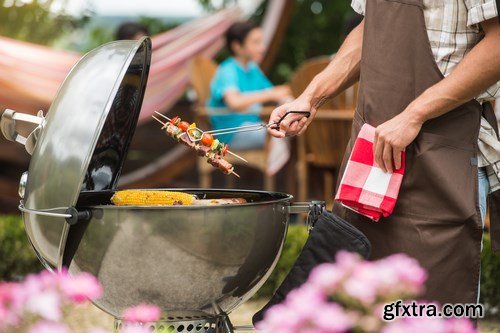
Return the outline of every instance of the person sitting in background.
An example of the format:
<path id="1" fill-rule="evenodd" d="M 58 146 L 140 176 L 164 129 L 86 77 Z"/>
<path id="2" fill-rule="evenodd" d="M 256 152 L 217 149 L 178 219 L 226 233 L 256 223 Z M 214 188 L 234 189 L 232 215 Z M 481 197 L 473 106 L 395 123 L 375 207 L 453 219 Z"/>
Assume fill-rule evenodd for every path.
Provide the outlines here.
<path id="1" fill-rule="evenodd" d="M 286 86 L 274 86 L 259 68 L 258 64 L 263 58 L 265 49 L 262 29 L 253 22 L 247 21 L 233 24 L 226 33 L 226 46 L 232 56 L 221 63 L 211 83 L 210 90 L 211 96 L 207 104 L 208 108 L 227 108 L 231 114 L 219 115 L 211 115 L 211 121 L 214 129 L 218 129 L 263 123 L 259 115 L 263 103 L 279 103 L 291 98 L 291 90 Z M 229 143 L 234 150 L 241 150 L 259 148 L 264 146 L 267 131 L 258 131 L 220 136 L 220 140 Z"/>
<path id="2" fill-rule="evenodd" d="M 143 37 L 149 35 L 149 31 L 147 27 L 141 24 L 134 22 L 126 22 L 121 24 L 118 28 L 116 32 L 116 40 L 138 40 Z"/>

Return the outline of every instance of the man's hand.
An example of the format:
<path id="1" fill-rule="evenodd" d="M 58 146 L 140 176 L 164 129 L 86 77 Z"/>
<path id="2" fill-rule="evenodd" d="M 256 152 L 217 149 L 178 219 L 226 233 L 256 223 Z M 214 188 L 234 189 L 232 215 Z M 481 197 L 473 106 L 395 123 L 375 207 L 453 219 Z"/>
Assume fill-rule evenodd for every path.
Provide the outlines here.
<path id="1" fill-rule="evenodd" d="M 401 168 L 401 153 L 417 136 L 422 126 L 423 122 L 416 117 L 414 113 L 407 108 L 405 111 L 388 121 L 382 124 L 376 128 L 375 138 L 373 147 L 374 151 L 374 157 L 376 162 L 384 172 L 392 172 Z"/>
<path id="2" fill-rule="evenodd" d="M 272 113 L 270 117 L 269 124 L 277 123 L 287 111 L 307 111 L 311 112 L 310 118 L 308 118 L 300 114 L 289 114 L 280 122 L 280 127 L 276 129 L 273 125 L 268 128 L 268 132 L 274 137 L 281 138 L 288 136 L 301 135 L 306 130 L 308 125 L 312 120 L 316 112 L 316 111 L 308 101 L 304 98 L 300 97 L 289 103 L 284 104 L 276 108 Z"/>

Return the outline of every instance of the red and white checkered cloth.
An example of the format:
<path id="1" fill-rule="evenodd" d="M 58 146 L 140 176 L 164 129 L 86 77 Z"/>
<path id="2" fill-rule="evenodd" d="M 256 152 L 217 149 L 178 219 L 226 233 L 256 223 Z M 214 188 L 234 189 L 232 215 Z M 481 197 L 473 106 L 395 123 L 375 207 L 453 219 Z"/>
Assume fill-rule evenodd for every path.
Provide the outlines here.
<path id="1" fill-rule="evenodd" d="M 379 221 L 382 216 L 387 217 L 392 213 L 395 206 L 403 176 L 405 167 L 405 152 L 402 152 L 402 167 L 392 173 L 384 173 L 377 164 L 374 159 L 373 150 L 373 144 L 375 136 L 375 128 L 365 123 L 361 129 L 356 140 L 335 198 L 346 207 L 375 221 Z"/>

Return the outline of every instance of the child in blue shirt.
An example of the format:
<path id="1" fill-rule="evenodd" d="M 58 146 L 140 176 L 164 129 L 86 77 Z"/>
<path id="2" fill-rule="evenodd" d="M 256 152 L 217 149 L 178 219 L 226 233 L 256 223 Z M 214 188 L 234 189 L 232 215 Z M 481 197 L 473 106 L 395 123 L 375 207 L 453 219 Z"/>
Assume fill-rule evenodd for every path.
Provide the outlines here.
<path id="1" fill-rule="evenodd" d="M 210 85 L 211 96 L 207 104 L 209 109 L 226 108 L 229 114 L 221 115 L 214 115 L 210 117 L 214 129 L 218 129 L 263 123 L 259 115 L 263 103 L 273 102 L 278 103 L 291 97 L 290 89 L 285 86 L 273 86 L 257 65 L 263 58 L 265 50 L 262 31 L 258 26 L 251 22 L 240 22 L 232 25 L 226 34 L 226 45 L 233 56 L 221 63 Z M 220 136 L 220 140 L 230 144 L 232 149 L 240 150 L 264 147 L 266 131 L 262 131 Z"/>

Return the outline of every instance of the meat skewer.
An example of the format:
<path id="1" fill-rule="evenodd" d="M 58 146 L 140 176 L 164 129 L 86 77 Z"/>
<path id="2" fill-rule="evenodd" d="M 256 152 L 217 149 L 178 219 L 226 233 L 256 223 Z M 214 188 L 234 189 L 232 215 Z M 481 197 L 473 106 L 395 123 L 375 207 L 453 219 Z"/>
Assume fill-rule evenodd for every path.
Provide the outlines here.
<path id="1" fill-rule="evenodd" d="M 159 119 L 154 116 L 151 116 L 156 120 L 163 125 L 162 129 L 165 129 L 166 134 L 177 140 L 179 142 L 183 144 L 196 151 L 199 156 L 207 157 L 207 162 L 217 168 L 223 172 L 227 174 L 233 174 L 239 178 L 241 177 L 234 171 L 233 165 L 222 158 L 222 157 L 212 150 L 212 148 L 204 145 L 197 144 L 191 140 L 187 134 L 179 127 L 171 123 L 164 123 Z"/>

